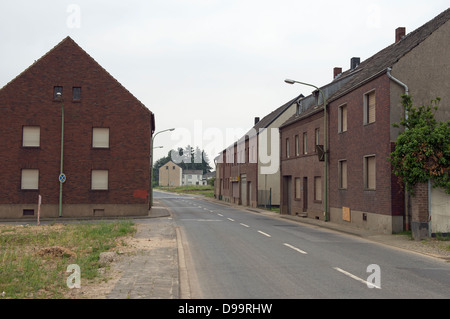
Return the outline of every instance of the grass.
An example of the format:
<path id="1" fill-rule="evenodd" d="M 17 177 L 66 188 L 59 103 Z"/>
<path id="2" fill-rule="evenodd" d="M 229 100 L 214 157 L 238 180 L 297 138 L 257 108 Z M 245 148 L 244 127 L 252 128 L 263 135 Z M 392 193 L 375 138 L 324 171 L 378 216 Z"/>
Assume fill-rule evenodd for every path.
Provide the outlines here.
<path id="1" fill-rule="evenodd" d="M 136 230 L 132 221 L 128 221 L 77 224 L 38 226 L 0 226 L 0 298 L 3 291 L 6 298 L 19 299 L 48 299 L 53 298 L 62 299 L 68 290 L 66 282 L 71 273 L 66 273 L 67 267 L 72 264 L 80 265 L 82 284 L 97 277 L 100 266 L 98 262 L 100 253 L 107 251 L 116 246 L 121 237 L 133 234 Z"/>
<path id="2" fill-rule="evenodd" d="M 214 186 L 206 185 L 186 185 L 188 186 L 172 187 L 157 187 L 157 189 L 160 189 L 166 191 L 178 193 L 189 194 L 202 195 L 208 197 L 214 197 Z"/>

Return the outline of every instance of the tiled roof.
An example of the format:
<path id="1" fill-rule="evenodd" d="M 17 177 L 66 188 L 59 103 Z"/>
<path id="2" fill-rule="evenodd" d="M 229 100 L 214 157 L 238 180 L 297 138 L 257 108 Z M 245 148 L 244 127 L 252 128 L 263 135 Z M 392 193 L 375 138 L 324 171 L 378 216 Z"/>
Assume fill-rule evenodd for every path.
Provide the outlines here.
<path id="1" fill-rule="evenodd" d="M 387 47 L 361 63 L 355 69 L 351 69 L 343 73 L 332 82 L 323 87 L 322 89 L 328 87 L 337 81 L 339 81 L 343 78 L 347 79 L 346 83 L 336 91 L 327 96 L 328 103 L 333 101 L 362 85 L 368 81 L 381 75 L 387 72 L 387 69 L 395 64 L 404 56 L 425 40 L 434 32 L 444 24 L 450 20 L 450 8 L 419 28 L 406 35 L 399 41 Z M 320 110 L 323 110 L 322 102 L 319 102 L 319 108 L 316 104 L 305 109 L 299 114 L 294 115 L 280 127 L 284 127 L 311 115 L 316 113 Z M 308 96 L 306 99 L 312 96 Z"/>
<path id="2" fill-rule="evenodd" d="M 355 70 L 360 70 L 348 83 L 332 96 L 330 98 L 330 102 L 336 99 L 357 87 L 368 80 L 386 72 L 388 67 L 391 67 L 409 52 L 415 48 L 450 19 L 450 9 L 448 9 L 421 27 L 408 34 L 398 42 L 387 47 L 361 63 Z M 351 70 L 344 73 L 345 74 L 352 71 Z"/>

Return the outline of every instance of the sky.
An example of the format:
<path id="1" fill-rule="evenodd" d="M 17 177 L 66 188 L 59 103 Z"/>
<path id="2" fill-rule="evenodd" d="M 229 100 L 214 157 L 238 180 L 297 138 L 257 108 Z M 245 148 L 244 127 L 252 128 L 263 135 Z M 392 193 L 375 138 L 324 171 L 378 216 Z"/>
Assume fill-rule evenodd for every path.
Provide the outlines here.
<path id="1" fill-rule="evenodd" d="M 396 28 L 405 27 L 408 34 L 449 8 L 448 0 L 421 1 L 417 0 L 378 0 L 367 1 L 345 0 L 319 0 L 311 1 L 289 0 L 153 0 L 142 1 L 65 0 L 6 0 L 0 2 L 0 89 L 65 38 L 69 36 L 149 109 L 156 115 L 156 132 L 176 128 L 173 132 L 162 132 L 155 136 L 154 160 L 167 155 L 171 149 L 190 145 L 205 150 L 213 167 L 213 159 L 221 151 L 238 139 L 253 126 L 255 117 L 262 118 L 300 94 L 309 95 L 313 89 L 300 85 L 289 85 L 283 82 L 288 78 L 321 86 L 332 81 L 334 67 L 350 68 L 350 58 L 359 56 L 362 62 L 394 42 Z"/>

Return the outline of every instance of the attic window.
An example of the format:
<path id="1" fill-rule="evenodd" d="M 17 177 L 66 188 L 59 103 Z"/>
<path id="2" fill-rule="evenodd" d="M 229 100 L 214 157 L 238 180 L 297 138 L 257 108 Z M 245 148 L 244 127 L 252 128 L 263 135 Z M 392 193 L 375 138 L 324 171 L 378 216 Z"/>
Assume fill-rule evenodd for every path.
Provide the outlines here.
<path id="1" fill-rule="evenodd" d="M 58 95 L 58 93 L 60 93 L 62 97 L 63 89 L 63 87 L 61 86 L 55 86 L 54 89 L 54 95 L 53 97 L 55 100 L 59 98 Z"/>
<path id="2" fill-rule="evenodd" d="M 81 99 L 81 87 L 73 87 L 73 100 L 76 101 L 80 101 Z"/>

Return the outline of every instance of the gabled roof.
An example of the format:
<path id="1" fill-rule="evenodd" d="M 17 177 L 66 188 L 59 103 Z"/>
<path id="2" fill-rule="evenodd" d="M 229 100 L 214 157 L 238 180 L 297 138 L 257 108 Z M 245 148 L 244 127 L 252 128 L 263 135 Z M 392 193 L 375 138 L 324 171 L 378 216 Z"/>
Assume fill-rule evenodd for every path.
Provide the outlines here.
<path id="1" fill-rule="evenodd" d="M 143 110 L 152 114 L 152 112 L 117 80 L 97 62 L 85 51 L 69 36 L 68 36 L 59 43 L 49 51 L 9 82 L 2 88 L 1 87 L 0 91 L 5 90 L 5 89 L 27 73 L 32 72 L 33 68 L 37 67 L 42 64 L 46 62 L 49 58 L 56 55 L 58 59 L 62 60 L 65 58 L 71 58 L 64 56 L 59 56 L 64 49 L 70 52 L 76 52 L 85 57 L 92 63 L 97 67 L 107 76 L 113 81 L 117 84 L 126 92 L 130 95 L 130 98 L 134 99 Z"/>
<path id="2" fill-rule="evenodd" d="M 331 97 L 329 102 L 333 101 L 358 87 L 368 81 L 386 72 L 388 68 L 396 64 L 399 60 L 425 40 L 433 33 L 443 25 L 450 20 L 450 9 L 448 9 L 427 23 L 403 37 L 400 41 L 389 46 L 364 61 L 354 70 L 359 72 L 343 87 Z M 350 70 L 343 73 L 345 75 L 353 70 Z"/>
<path id="3" fill-rule="evenodd" d="M 450 20 L 450 9 L 448 9 L 421 27 L 408 34 L 399 41 L 387 47 L 361 63 L 354 69 L 350 69 L 343 73 L 332 82 L 321 88 L 324 89 L 345 78 L 346 80 L 339 89 L 327 96 L 327 104 L 341 97 L 367 82 L 383 74 L 403 57 L 425 40 L 434 32 Z M 301 114 L 296 114 L 286 121 L 280 128 L 285 127 L 304 118 L 308 117 L 320 111 L 323 111 L 322 101 L 319 101 L 318 105 L 310 105 L 302 110 Z M 304 99 L 311 99 L 311 95 Z"/>

